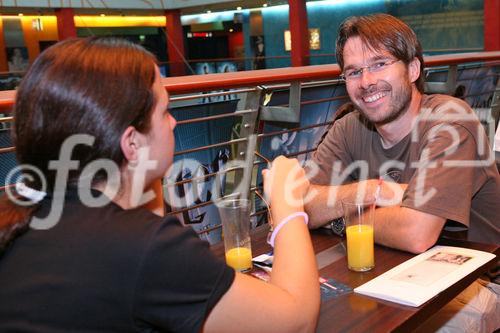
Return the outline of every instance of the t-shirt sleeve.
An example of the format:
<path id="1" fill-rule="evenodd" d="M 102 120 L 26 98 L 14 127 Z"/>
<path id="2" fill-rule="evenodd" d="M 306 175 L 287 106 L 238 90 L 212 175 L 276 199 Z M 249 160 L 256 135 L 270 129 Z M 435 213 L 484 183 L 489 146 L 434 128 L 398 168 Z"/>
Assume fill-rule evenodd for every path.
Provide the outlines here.
<path id="1" fill-rule="evenodd" d="M 481 162 L 477 154 L 477 143 L 472 134 L 468 129 L 459 124 L 441 123 L 428 130 L 424 135 L 424 143 L 421 147 L 419 160 L 412 166 L 416 171 L 410 180 L 401 205 L 407 207 L 448 219 L 456 221 L 468 226 L 469 222 L 472 197 L 476 190 L 473 186 L 475 177 L 480 177 L 480 168 L 474 167 L 474 163 Z"/>
<path id="2" fill-rule="evenodd" d="M 153 327 L 171 332 L 199 332 L 203 323 L 210 311 L 231 286 L 235 275 L 234 270 L 227 266 L 224 261 L 216 257 L 211 252 L 208 243 L 201 240 L 191 228 L 184 227 L 175 219 L 169 219 L 162 223 L 150 243 L 149 247 L 144 256 L 137 283 L 133 311 L 136 324 L 138 328 Z"/>
<path id="3" fill-rule="evenodd" d="M 335 122 L 318 146 L 317 150 L 313 153 L 312 158 L 306 165 L 306 169 L 310 183 L 318 185 L 339 185 L 339 184 L 352 181 L 349 175 L 342 177 L 343 171 L 353 162 L 349 152 L 350 151 L 347 145 L 347 135 L 345 127 L 346 121 L 351 115 L 347 116 Z"/>

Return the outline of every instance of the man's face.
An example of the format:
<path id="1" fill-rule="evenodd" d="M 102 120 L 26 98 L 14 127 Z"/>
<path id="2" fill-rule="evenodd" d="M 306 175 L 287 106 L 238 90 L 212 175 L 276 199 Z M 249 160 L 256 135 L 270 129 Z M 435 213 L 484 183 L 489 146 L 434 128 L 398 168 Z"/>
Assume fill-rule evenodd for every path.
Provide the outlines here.
<path id="1" fill-rule="evenodd" d="M 412 82 L 409 76 L 407 66 L 401 61 L 399 61 L 387 51 L 375 52 L 371 50 L 363 43 L 359 37 L 351 37 L 346 42 L 343 53 L 344 59 L 344 73 L 356 73 L 361 75 L 347 75 L 346 82 L 346 87 L 349 95 L 352 101 L 368 120 L 375 124 L 384 124 L 389 123 L 398 118 L 407 111 L 412 95 Z"/>

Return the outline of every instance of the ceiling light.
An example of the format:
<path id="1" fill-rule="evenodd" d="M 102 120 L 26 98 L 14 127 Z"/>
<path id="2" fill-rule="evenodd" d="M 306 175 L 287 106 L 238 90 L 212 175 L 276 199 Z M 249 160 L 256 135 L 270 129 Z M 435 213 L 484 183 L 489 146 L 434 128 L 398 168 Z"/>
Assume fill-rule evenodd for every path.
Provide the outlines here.
<path id="1" fill-rule="evenodd" d="M 103 14 L 100 14 L 101 17 L 105 17 L 106 15 L 102 13 Z"/>
<path id="2" fill-rule="evenodd" d="M 269 4 L 265 3 L 264 2 L 263 7 L 267 7 L 268 5 Z"/>
<path id="3" fill-rule="evenodd" d="M 210 13 L 211 13 L 211 10 L 208 10 L 205 12 Z"/>
<path id="4" fill-rule="evenodd" d="M 23 13 L 19 13 L 18 16 L 23 16 Z"/>
<path id="5" fill-rule="evenodd" d="M 242 8 L 243 7 L 239 6 L 236 8 L 238 11 L 242 10 Z"/>
<path id="6" fill-rule="evenodd" d="M 233 32 L 234 31 L 231 27 L 229 30 L 229 32 Z"/>

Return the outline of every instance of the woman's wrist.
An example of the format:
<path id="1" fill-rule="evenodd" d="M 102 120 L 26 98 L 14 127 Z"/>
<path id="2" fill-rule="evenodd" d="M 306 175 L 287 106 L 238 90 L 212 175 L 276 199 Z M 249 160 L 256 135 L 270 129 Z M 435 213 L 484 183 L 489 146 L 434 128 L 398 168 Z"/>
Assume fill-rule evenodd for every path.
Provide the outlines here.
<path id="1" fill-rule="evenodd" d="M 294 206 L 290 206 L 283 204 L 279 205 L 277 202 L 275 205 L 271 204 L 271 212 L 272 222 L 273 220 L 272 226 L 274 227 L 281 221 L 290 215 L 296 213 L 300 212 L 304 212 L 304 206 L 302 205 Z"/>
<path id="2" fill-rule="evenodd" d="M 272 226 L 270 233 L 268 236 L 268 238 L 267 242 L 274 248 L 275 239 L 282 228 L 291 221 L 292 221 L 298 218 L 302 218 L 304 223 L 307 225 L 309 219 L 307 213 L 306 213 L 302 211 L 292 213 L 279 222 L 276 226 Z"/>

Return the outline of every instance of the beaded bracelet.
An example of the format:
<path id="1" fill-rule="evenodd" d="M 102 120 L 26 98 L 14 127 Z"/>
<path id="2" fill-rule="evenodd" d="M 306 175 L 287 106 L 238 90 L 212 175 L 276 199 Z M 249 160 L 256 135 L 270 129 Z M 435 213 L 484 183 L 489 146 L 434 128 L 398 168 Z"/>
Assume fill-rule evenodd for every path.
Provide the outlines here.
<path id="1" fill-rule="evenodd" d="M 282 220 L 276 227 L 271 229 L 270 232 L 271 232 L 268 237 L 267 243 L 271 245 L 274 248 L 275 239 L 278 233 L 282 227 L 292 220 L 297 217 L 302 217 L 304 218 L 304 222 L 307 226 L 308 222 L 308 215 L 304 212 L 297 212 L 291 214 Z"/>

